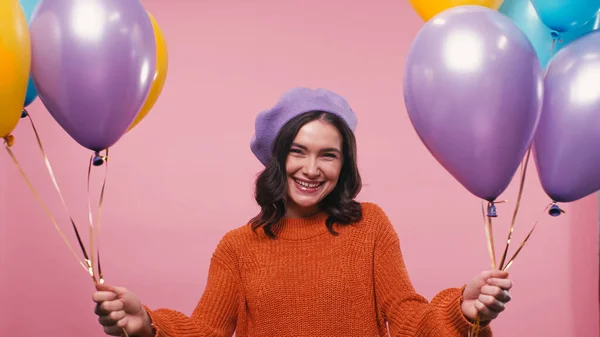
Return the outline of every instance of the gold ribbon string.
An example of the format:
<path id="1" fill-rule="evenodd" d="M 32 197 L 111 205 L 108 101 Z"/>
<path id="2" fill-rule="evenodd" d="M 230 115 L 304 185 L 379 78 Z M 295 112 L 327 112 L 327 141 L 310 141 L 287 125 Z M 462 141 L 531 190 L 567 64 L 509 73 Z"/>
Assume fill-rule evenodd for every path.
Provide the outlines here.
<path id="1" fill-rule="evenodd" d="M 492 221 L 491 217 L 487 216 L 485 211 L 485 207 L 483 199 L 481 203 L 481 208 L 482 216 L 485 228 L 486 237 L 487 241 L 488 251 L 490 255 L 491 265 L 492 269 L 496 269 L 496 258 L 494 241 L 493 236 L 493 232 Z M 481 327 L 481 318 L 479 312 L 477 312 L 474 322 L 469 333 L 469 337 L 478 337 Z M 500 202 L 505 202 L 504 200 Z"/>
<path id="2" fill-rule="evenodd" d="M 56 220 L 52 214 L 49 209 L 43 201 L 22 167 L 10 147 L 11 143 L 9 139 L 5 139 L 5 148 L 8 153 L 25 181 L 32 192 L 34 196 L 45 212 L 53 224 L 57 232 L 80 265 L 81 265 L 86 272 L 90 272 L 89 271 L 84 262 L 80 259 L 75 251 L 64 233 L 61 229 Z"/>
<path id="3" fill-rule="evenodd" d="M 552 43 L 550 53 L 551 56 L 553 56 L 555 51 L 556 44 L 557 42 L 561 43 L 563 42 L 562 39 L 558 38 L 559 37 L 554 37 Z"/>
<path id="4" fill-rule="evenodd" d="M 469 337 L 475 337 L 479 336 L 481 325 L 480 316 L 478 312 L 475 319 L 475 321 L 469 334 Z"/>
<path id="5" fill-rule="evenodd" d="M 97 269 L 98 269 L 97 277 L 98 276 L 97 282 L 104 283 L 104 279 L 101 266 L 100 257 L 99 241 L 100 234 L 101 214 L 103 207 L 105 193 L 108 173 L 109 150 L 107 148 L 103 157 L 98 154 L 91 155 L 88 170 L 88 177 L 87 181 L 88 197 L 88 206 L 90 226 L 90 240 L 92 247 L 94 242 L 94 238 L 97 240 L 96 245 Z M 96 226 L 94 226 L 93 217 L 93 213 L 91 205 L 91 176 L 93 163 L 97 155 L 104 163 L 105 167 L 105 171 L 98 204 Z M 124 328 L 121 328 L 122 334 L 123 337 L 130 337 Z M 93 259 L 93 247 L 91 249 Z"/>
<path id="6" fill-rule="evenodd" d="M 96 245 L 96 249 L 95 252 L 97 260 L 97 264 L 93 264 L 98 268 L 98 274 L 94 274 L 98 276 L 97 282 L 104 283 L 103 275 L 100 260 L 100 253 L 99 244 L 101 216 L 103 205 L 108 173 L 108 155 L 109 151 L 107 148 L 105 155 L 99 157 L 104 161 L 105 171 L 98 204 L 96 225 L 94 225 L 93 214 L 91 203 L 91 178 L 92 168 L 96 154 L 92 155 L 90 158 L 88 169 L 87 185 L 88 195 L 88 213 L 90 228 L 90 243 L 91 247 L 92 263 L 94 263 L 94 249 L 93 247 L 95 241 Z"/>
<path id="7" fill-rule="evenodd" d="M 516 251 L 509 260 L 502 270 L 507 271 L 523 248 L 529 239 L 531 235 L 534 231 L 536 227 L 540 220 L 539 217 L 535 222 L 531 229 Z M 548 210 L 552 205 L 552 203 L 551 203 L 544 209 L 543 213 L 547 212 Z"/>
<path id="8" fill-rule="evenodd" d="M 482 214 L 485 225 L 485 230 L 487 241 L 488 249 L 490 256 L 492 269 L 496 269 L 496 257 L 494 240 L 493 235 L 492 218 L 486 215 L 484 205 L 482 200 Z"/>
<path id="9" fill-rule="evenodd" d="M 31 126 L 36 138 L 37 143 L 41 153 L 44 160 L 45 165 L 53 183 L 53 185 L 58 194 L 62 204 L 64 210 L 68 216 L 77 239 L 79 245 L 83 255 L 88 267 L 86 268 L 91 277 L 94 278 L 92 263 L 86 250 L 74 220 L 71 215 L 61 190 L 58 183 L 52 166 L 46 153 L 44 148 L 40 137 L 34 122 L 30 114 L 26 112 L 26 116 L 30 122 Z"/>
<path id="10" fill-rule="evenodd" d="M 94 255 L 93 242 L 94 244 L 93 219 L 90 197 L 91 163 L 88 172 L 88 201 L 91 231 L 90 232 L 90 241 L 91 245 L 89 255 L 86 250 L 74 220 L 71 216 L 62 192 L 59 186 L 51 164 L 45 151 L 40 137 L 34 122 L 30 115 L 26 112 L 26 116 L 29 120 L 36 139 L 46 167 L 56 190 L 59 196 L 65 211 L 69 217 L 79 245 L 84 256 L 86 264 L 80 259 L 54 217 L 36 190 L 11 149 L 15 138 L 11 135 L 4 137 L 5 143 L 5 148 L 16 166 L 37 200 L 42 207 L 53 224 L 56 230 L 75 258 L 86 272 L 89 273 L 95 283 L 104 281 L 100 263 L 100 259 L 99 248 L 96 248 L 98 274 L 94 272 Z M 97 234 L 99 237 L 100 229 L 100 221 L 104 198 L 107 178 L 108 164 L 108 148 L 105 156 L 101 157 L 105 162 L 106 168 L 104 180 L 102 186 L 98 208 L 97 229 Z M 122 329 L 123 337 L 130 337 L 124 328 Z M 96 275 L 99 275 L 97 280 Z"/>
<path id="11" fill-rule="evenodd" d="M 90 257 L 91 255 L 92 272 L 94 276 L 94 283 L 98 282 L 98 279 L 96 278 L 95 257 L 94 259 L 95 254 L 94 237 L 94 223 L 93 219 L 91 203 L 90 198 L 90 186 L 91 172 L 92 164 L 94 157 L 93 154 L 90 160 L 88 170 L 87 182 L 88 202 L 88 211 L 89 231 Z"/>
<path id="12" fill-rule="evenodd" d="M 526 175 L 531 152 L 531 146 L 527 151 L 525 159 L 521 162 L 520 169 L 521 178 L 517 198 L 505 247 L 500 264 L 499 269 L 506 271 L 512 264 L 532 234 L 539 220 L 534 223 L 534 225 L 517 250 L 511 257 L 504 267 L 504 265 L 514 230 L 514 228 L 521 201 L 523 194 Z M 492 227 L 491 218 L 487 217 L 488 219 L 486 228 L 486 232 L 488 240 L 488 247 L 492 260 L 492 269 L 496 269 L 494 246 L 492 232 Z M 476 337 L 479 335 L 481 322 L 479 313 L 477 313 L 475 321 L 469 334 L 470 337 Z M 485 214 L 484 205 L 482 201 L 482 212 L 485 221 Z M 551 204 L 544 210 L 547 211 Z"/>
<path id="13" fill-rule="evenodd" d="M 100 280 L 103 284 L 104 280 L 100 260 L 100 255 L 99 251 L 100 245 L 100 233 L 101 215 L 103 207 L 105 192 L 108 174 L 108 158 L 109 150 L 107 149 L 104 159 L 105 163 L 104 162 L 105 168 L 105 173 L 101 190 L 98 207 L 97 228 L 97 241 L 98 239 L 97 248 L 98 270 Z"/>
<path id="14" fill-rule="evenodd" d="M 519 210 L 524 189 L 526 174 L 531 152 L 531 146 L 528 150 L 525 158 L 521 165 L 521 175 L 519 188 L 514 210 L 513 213 L 504 251 L 501 260 L 499 268 L 502 270 L 504 265 L 514 229 L 515 224 L 517 216 Z"/>

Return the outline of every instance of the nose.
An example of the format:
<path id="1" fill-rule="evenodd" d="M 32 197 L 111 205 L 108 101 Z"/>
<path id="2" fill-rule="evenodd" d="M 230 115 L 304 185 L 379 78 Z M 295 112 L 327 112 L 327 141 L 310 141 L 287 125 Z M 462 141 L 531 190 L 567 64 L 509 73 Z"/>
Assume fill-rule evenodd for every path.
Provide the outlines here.
<path id="1" fill-rule="evenodd" d="M 320 173 L 317 160 L 314 158 L 308 158 L 303 166 L 302 172 L 306 177 L 310 179 L 314 179 L 318 177 Z"/>

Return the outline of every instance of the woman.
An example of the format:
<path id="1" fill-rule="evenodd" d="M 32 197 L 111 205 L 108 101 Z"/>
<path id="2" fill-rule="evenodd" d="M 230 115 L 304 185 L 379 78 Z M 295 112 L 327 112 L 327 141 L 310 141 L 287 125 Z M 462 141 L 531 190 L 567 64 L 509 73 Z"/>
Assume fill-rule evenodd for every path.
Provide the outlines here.
<path id="1" fill-rule="evenodd" d="M 191 317 L 169 309 L 152 310 L 144 306 L 134 294 L 124 288 L 101 285 L 93 296 L 99 321 L 108 335 L 121 336 L 123 327 L 131 337 L 192 337 L 253 336 L 388 336 L 388 331 L 393 336 L 466 336 L 478 312 L 485 327 L 480 336 L 491 336 L 488 323 L 498 315 L 510 299 L 511 282 L 504 271 L 486 271 L 477 276 L 464 287 L 444 290 L 429 303 L 414 291 L 404 264 L 397 235 L 390 221 L 378 206 L 370 203 L 359 203 L 354 200 L 361 188 L 361 181 L 356 162 L 356 146 L 353 132 L 357 123 L 356 116 L 344 99 L 336 94 L 323 89 L 296 88 L 285 93 L 273 108 L 258 115 L 251 150 L 266 167 L 256 181 L 256 199 L 262 211 L 246 225 L 226 234 L 214 252 L 204 293 Z"/>

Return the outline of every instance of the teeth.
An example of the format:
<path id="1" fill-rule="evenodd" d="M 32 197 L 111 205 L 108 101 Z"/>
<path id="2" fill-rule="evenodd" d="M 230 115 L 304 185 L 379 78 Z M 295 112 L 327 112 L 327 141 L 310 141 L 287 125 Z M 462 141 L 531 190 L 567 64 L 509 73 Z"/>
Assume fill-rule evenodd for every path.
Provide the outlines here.
<path id="1" fill-rule="evenodd" d="M 307 183 L 302 181 L 296 180 L 296 182 L 300 185 L 304 187 L 310 188 L 314 188 L 319 187 L 320 183 Z"/>

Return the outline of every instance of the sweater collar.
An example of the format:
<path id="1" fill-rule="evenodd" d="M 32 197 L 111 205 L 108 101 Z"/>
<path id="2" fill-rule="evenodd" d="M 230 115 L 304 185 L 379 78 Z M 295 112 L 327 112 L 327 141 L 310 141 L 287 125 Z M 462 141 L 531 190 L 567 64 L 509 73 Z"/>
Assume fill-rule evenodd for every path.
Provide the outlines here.
<path id="1" fill-rule="evenodd" d="M 326 225 L 326 220 L 328 216 L 326 212 L 321 212 L 309 217 L 293 218 L 284 218 L 279 221 L 278 225 L 281 229 L 277 235 L 278 238 L 286 240 L 302 240 L 316 237 L 328 232 Z"/>

